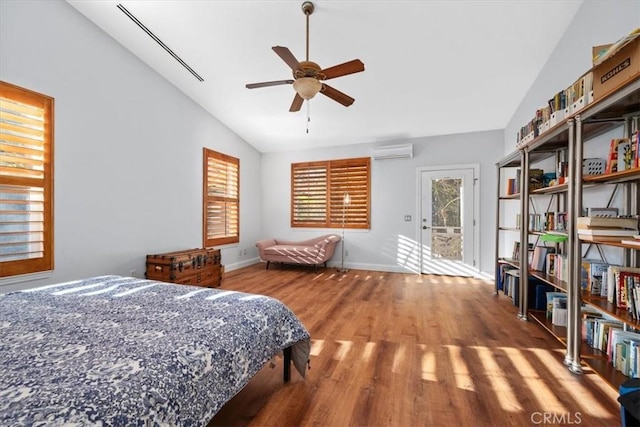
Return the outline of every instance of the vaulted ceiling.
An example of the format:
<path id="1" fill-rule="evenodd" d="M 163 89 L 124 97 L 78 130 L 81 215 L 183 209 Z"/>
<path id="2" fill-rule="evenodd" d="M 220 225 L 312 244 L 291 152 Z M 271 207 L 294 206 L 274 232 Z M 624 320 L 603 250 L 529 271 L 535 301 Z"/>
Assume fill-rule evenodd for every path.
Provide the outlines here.
<path id="1" fill-rule="evenodd" d="M 291 84 L 248 90 L 244 84 L 266 81 L 292 79 L 291 69 L 271 48 L 278 45 L 288 47 L 299 62 L 305 59 L 305 19 L 300 0 L 267 1 L 69 0 L 71 5 L 192 99 L 261 152 L 270 152 L 370 142 L 396 141 L 400 139 L 504 128 L 583 2 L 572 0 L 526 0 L 340 1 L 318 0 L 310 17 L 309 58 L 324 68 L 358 58 L 365 64 L 365 71 L 329 80 L 330 85 L 356 99 L 349 108 L 319 94 L 295 113 L 288 112 L 295 93 Z M 199 80 L 128 17 L 118 5 L 122 6 L 204 80 Z"/>

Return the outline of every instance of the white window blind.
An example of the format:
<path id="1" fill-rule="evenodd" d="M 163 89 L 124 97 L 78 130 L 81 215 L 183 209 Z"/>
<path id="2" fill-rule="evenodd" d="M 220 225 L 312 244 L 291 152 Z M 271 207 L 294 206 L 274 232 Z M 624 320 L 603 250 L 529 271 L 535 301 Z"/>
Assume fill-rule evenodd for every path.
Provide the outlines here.
<path id="1" fill-rule="evenodd" d="M 235 243 L 239 241 L 239 159 L 204 148 L 204 195 L 203 199 L 204 215 L 204 246 L 209 247 L 224 244 Z"/>
<path id="2" fill-rule="evenodd" d="M 53 149 L 53 99 L 0 81 L 0 255 L 1 277 L 51 270 L 53 266 L 53 179 L 52 175 Z"/>

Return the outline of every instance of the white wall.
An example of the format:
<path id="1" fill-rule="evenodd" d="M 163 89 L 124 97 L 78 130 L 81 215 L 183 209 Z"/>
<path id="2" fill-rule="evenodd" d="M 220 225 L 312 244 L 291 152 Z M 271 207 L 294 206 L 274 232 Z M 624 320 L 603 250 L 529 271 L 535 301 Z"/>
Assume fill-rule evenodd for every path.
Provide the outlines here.
<path id="1" fill-rule="evenodd" d="M 371 230 L 346 230 L 346 247 L 350 255 L 345 260 L 345 267 L 389 271 L 408 271 L 397 261 L 398 241 L 406 238 L 417 241 L 417 168 L 431 166 L 473 164 L 480 164 L 480 270 L 493 275 L 496 186 L 495 160 L 502 154 L 503 131 L 484 132 L 420 138 L 387 142 L 383 145 L 407 143 L 414 143 L 414 159 L 372 160 L 371 171 Z M 292 152 L 263 154 L 262 172 L 263 218 L 263 238 L 303 239 L 323 233 L 341 233 L 341 229 L 294 229 L 290 227 L 290 164 L 299 162 L 371 156 L 373 146 L 383 144 L 359 144 L 355 145 Z M 331 264 L 340 263 L 340 247 Z M 412 215 L 412 222 L 404 222 L 404 215 Z"/>
<path id="2" fill-rule="evenodd" d="M 261 202 L 260 184 L 261 155 L 254 149 L 63 1 L 44 1 L 36 2 L 0 1 L 0 79 L 55 97 L 55 269 L 51 278 L 3 286 L 2 291 L 100 274 L 128 275 L 132 269 L 143 276 L 146 254 L 202 247 L 202 148 L 206 147 L 240 158 L 241 178 L 241 243 L 222 249 L 222 263 L 232 268 L 252 259 L 251 254 L 240 258 L 238 249 L 252 247 L 260 236 L 261 224 L 260 214 Z"/>
<path id="3" fill-rule="evenodd" d="M 516 111 L 507 125 L 505 131 L 504 155 L 515 151 L 517 131 L 534 117 L 536 109 L 545 106 L 550 98 L 556 93 L 568 87 L 592 67 L 592 46 L 613 43 L 634 29 L 640 27 L 640 0 L 624 0 L 590 1 L 586 0 L 582 5 L 552 54 Z"/>

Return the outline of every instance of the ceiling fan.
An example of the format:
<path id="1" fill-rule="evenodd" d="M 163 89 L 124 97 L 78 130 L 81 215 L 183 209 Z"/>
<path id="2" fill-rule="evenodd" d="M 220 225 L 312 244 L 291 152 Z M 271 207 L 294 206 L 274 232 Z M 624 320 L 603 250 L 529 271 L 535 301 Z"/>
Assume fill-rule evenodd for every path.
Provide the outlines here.
<path id="1" fill-rule="evenodd" d="M 247 84 L 246 88 L 250 89 L 288 84 L 292 84 L 296 94 L 289 110 L 291 112 L 299 111 L 304 101 L 312 98 L 319 92 L 347 107 L 354 103 L 354 98 L 322 82 L 330 79 L 364 71 L 364 65 L 358 58 L 323 70 L 316 62 L 309 61 L 309 16 L 314 12 L 314 4 L 306 0 L 302 5 L 302 10 L 306 17 L 306 60 L 299 62 L 287 47 L 277 46 L 272 47 L 273 51 L 293 70 L 293 79 Z"/>

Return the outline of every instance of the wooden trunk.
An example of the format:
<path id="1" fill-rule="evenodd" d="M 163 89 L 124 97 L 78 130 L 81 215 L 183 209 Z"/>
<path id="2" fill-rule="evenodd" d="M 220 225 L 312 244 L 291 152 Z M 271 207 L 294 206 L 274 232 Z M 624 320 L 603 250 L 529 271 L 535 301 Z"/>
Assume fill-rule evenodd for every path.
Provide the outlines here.
<path id="1" fill-rule="evenodd" d="M 216 249 L 199 249 L 194 249 L 172 252 L 161 254 L 147 255 L 146 260 L 146 271 L 145 275 L 147 279 L 155 280 L 173 283 L 209 287 L 216 287 L 220 286 L 222 272 L 220 250 Z"/>

